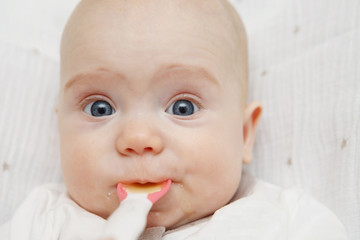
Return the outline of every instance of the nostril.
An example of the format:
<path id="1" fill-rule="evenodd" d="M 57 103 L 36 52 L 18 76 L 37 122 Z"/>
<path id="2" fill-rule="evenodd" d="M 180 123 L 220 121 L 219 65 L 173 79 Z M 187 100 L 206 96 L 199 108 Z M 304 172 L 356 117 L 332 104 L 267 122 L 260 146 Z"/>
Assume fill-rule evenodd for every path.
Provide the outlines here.
<path id="1" fill-rule="evenodd" d="M 131 148 L 127 148 L 124 150 L 128 153 L 135 153 L 135 150 Z"/>
<path id="2" fill-rule="evenodd" d="M 146 147 L 142 149 L 127 148 L 124 150 L 128 153 L 131 154 L 135 153 L 133 154 L 142 154 L 146 152 L 152 152 L 154 149 L 151 147 Z"/>
<path id="3" fill-rule="evenodd" d="M 146 147 L 145 149 L 144 147 L 144 152 L 152 152 L 153 150 L 153 148 L 151 147 Z"/>
<path id="4" fill-rule="evenodd" d="M 159 136 L 146 134 L 148 135 L 142 135 L 138 134 L 136 135 L 125 136 L 121 136 L 117 139 L 116 143 L 116 147 L 117 151 L 123 155 L 128 155 L 126 156 L 135 155 L 140 155 L 145 153 L 148 154 L 158 154 L 162 151 L 164 146 L 163 145 L 162 140 Z"/>

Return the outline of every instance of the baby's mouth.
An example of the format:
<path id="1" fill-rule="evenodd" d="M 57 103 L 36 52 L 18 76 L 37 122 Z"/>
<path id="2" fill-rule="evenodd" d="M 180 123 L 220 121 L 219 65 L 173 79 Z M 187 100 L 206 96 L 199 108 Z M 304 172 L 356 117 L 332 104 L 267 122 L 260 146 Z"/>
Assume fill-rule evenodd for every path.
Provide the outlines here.
<path id="1" fill-rule="evenodd" d="M 158 191 L 162 190 L 161 189 L 161 184 L 156 183 L 152 183 L 148 182 L 150 183 L 143 183 L 145 184 L 140 183 L 126 184 L 122 184 L 124 188 L 126 188 L 129 192 L 136 193 L 150 193 Z"/>
<path id="2" fill-rule="evenodd" d="M 153 203 L 154 203 L 164 196 L 167 193 L 171 186 L 172 182 L 169 178 L 168 180 L 165 181 L 160 183 L 150 183 L 152 182 L 144 183 L 132 183 L 128 184 L 118 183 L 117 187 L 117 191 L 120 202 L 121 201 L 125 200 L 129 193 L 130 194 L 147 194 L 147 198 Z"/>

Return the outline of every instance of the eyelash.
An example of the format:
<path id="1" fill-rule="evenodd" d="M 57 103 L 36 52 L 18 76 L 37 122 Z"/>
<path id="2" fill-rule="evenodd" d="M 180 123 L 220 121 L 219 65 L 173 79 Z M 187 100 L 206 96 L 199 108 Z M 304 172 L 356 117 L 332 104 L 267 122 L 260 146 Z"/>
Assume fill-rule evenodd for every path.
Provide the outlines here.
<path id="1" fill-rule="evenodd" d="M 167 109 L 169 109 L 171 105 L 180 100 L 186 100 L 191 102 L 197 105 L 199 109 L 198 111 L 202 110 L 204 108 L 200 101 L 199 97 L 195 95 L 191 94 L 183 93 L 176 96 L 171 98 L 171 99 L 166 106 L 164 111 L 165 113 Z M 114 105 L 112 100 L 102 95 L 91 95 L 80 101 L 78 105 L 81 110 L 83 111 L 88 104 L 95 102 L 100 100 L 108 102 L 115 111 L 116 113 L 116 108 Z"/>
<path id="2" fill-rule="evenodd" d="M 165 110 L 167 109 L 173 104 L 177 101 L 180 100 L 186 100 L 191 102 L 195 104 L 199 107 L 199 110 L 203 109 L 203 105 L 200 103 L 200 99 L 195 95 L 195 96 L 191 94 L 192 95 L 185 93 L 178 95 L 172 98 L 171 99 L 167 105 L 165 109 Z"/>
<path id="3" fill-rule="evenodd" d="M 100 100 L 108 102 L 115 111 L 116 111 L 116 109 L 111 99 L 108 98 L 102 95 L 93 95 L 86 97 L 84 100 L 80 101 L 79 106 L 82 110 L 89 104 Z"/>

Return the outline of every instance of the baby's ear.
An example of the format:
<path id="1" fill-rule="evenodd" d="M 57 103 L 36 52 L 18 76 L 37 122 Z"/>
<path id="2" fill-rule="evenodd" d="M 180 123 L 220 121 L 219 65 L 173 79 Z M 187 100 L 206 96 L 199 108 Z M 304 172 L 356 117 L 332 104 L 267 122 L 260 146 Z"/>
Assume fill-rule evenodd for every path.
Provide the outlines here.
<path id="1" fill-rule="evenodd" d="M 243 133 L 244 141 L 243 163 L 245 164 L 249 164 L 251 162 L 252 158 L 252 151 L 255 139 L 255 135 L 257 126 L 262 112 L 262 104 L 258 102 L 250 102 L 252 103 L 248 104 L 245 110 L 244 117 Z"/>

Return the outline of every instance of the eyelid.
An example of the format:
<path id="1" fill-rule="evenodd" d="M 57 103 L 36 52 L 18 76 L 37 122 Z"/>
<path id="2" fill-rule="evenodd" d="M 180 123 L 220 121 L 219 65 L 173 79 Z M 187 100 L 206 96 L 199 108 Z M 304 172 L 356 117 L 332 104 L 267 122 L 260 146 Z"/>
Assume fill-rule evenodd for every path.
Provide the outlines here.
<path id="1" fill-rule="evenodd" d="M 114 110 L 114 112 L 116 112 L 116 108 L 111 99 L 103 95 L 91 95 L 80 101 L 79 105 L 82 110 L 84 110 L 87 105 L 93 102 L 101 100 L 104 101 L 108 102 Z"/>
<path id="2" fill-rule="evenodd" d="M 197 105 L 199 109 L 198 111 L 204 108 L 204 107 L 201 103 L 200 98 L 195 95 L 186 93 L 181 93 L 183 94 L 179 94 L 171 98 L 167 105 L 166 106 L 165 111 L 167 111 L 176 101 L 181 100 L 186 100 L 191 102 Z"/>

